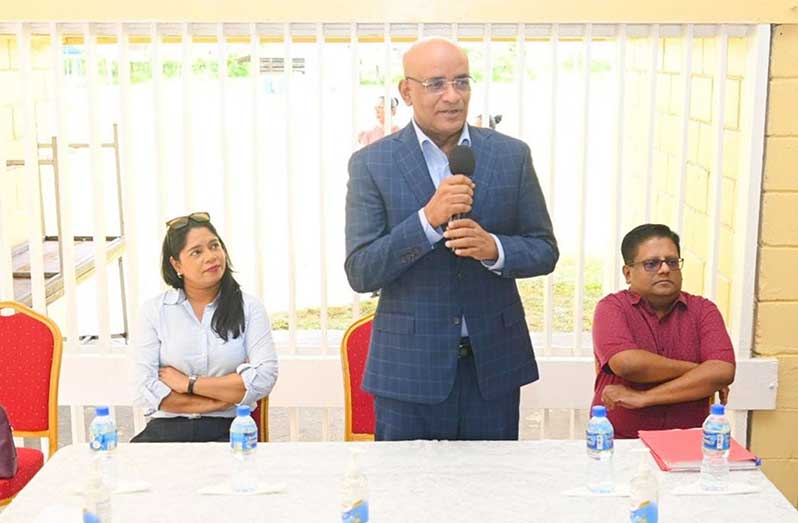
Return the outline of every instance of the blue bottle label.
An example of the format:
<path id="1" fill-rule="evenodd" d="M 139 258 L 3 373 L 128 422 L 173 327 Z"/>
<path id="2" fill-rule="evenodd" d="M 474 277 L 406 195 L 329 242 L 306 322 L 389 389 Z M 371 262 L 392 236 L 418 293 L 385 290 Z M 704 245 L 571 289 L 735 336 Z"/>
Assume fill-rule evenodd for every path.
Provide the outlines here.
<path id="1" fill-rule="evenodd" d="M 646 501 L 642 503 L 638 508 L 631 510 L 630 515 L 630 523 L 658 523 L 658 506 L 656 502 Z"/>
<path id="2" fill-rule="evenodd" d="M 710 450 L 723 450 L 721 451 L 729 450 L 730 446 L 730 433 L 710 433 L 704 432 L 703 437 L 703 445 L 705 449 Z"/>
<path id="3" fill-rule="evenodd" d="M 601 451 L 604 450 L 609 450 L 613 449 L 613 435 L 609 434 L 599 434 L 586 432 L 587 448 L 591 450 Z"/>
<path id="4" fill-rule="evenodd" d="M 116 449 L 118 444 L 118 436 L 116 431 L 102 433 L 98 432 L 92 431 L 91 435 L 90 448 L 96 451 L 108 451 Z"/>
<path id="5" fill-rule="evenodd" d="M 230 436 L 231 447 L 235 450 L 241 450 L 245 451 L 254 450 L 257 446 L 257 433 L 253 432 L 247 433 L 233 432 Z"/>
<path id="6" fill-rule="evenodd" d="M 367 523 L 369 519 L 368 501 L 359 501 L 349 510 L 342 513 L 342 523 Z"/>

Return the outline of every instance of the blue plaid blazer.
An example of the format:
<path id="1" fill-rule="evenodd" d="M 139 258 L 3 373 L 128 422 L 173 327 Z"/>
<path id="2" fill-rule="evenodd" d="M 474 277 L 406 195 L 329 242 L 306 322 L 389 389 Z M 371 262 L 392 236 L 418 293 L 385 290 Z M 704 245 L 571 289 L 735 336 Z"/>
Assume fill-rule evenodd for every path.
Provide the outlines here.
<path id="1" fill-rule="evenodd" d="M 346 206 L 346 251 L 345 270 L 351 287 L 358 292 L 381 290 L 362 388 L 373 394 L 410 402 L 432 404 L 444 400 L 451 391 L 456 373 L 462 315 L 466 318 L 476 365 L 480 392 L 485 399 L 495 399 L 539 378 L 538 370 L 515 279 L 543 275 L 553 271 L 559 255 L 546 205 L 533 167 L 529 148 L 525 143 L 488 129 L 469 127 L 476 164 L 473 179 L 477 187 L 470 217 L 501 240 L 505 257 L 504 269 L 497 275 L 472 258 L 458 258 L 440 242 L 431 247 L 416 213 L 430 200 L 435 190 L 411 122 L 407 127 L 354 153 L 350 159 Z"/>

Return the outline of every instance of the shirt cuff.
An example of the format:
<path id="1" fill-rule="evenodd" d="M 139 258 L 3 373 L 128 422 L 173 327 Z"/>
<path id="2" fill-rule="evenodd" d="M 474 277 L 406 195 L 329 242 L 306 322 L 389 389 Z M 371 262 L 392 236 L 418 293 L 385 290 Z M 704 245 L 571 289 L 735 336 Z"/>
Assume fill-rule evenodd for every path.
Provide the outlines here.
<path id="1" fill-rule="evenodd" d="M 498 257 L 495 261 L 491 260 L 483 260 L 481 263 L 489 270 L 498 274 L 504 267 L 504 251 L 501 242 L 497 236 L 493 234 L 490 234 L 494 240 L 497 248 L 498 253 Z"/>
<path id="2" fill-rule="evenodd" d="M 141 398 L 145 416 L 149 416 L 158 411 L 161 403 L 172 391 L 166 384 L 159 380 L 157 380 L 153 383 L 152 388 L 144 386 L 141 392 L 143 397 Z"/>
<path id="3" fill-rule="evenodd" d="M 443 233 L 440 227 L 434 229 L 428 221 L 424 212 L 423 207 L 418 212 L 419 219 L 421 223 L 424 232 L 430 244 L 434 246 L 437 243 L 443 238 Z"/>
<path id="4" fill-rule="evenodd" d="M 258 374 L 256 368 L 249 363 L 246 362 L 239 365 L 236 369 L 236 373 L 240 375 L 245 387 L 245 393 L 240 403 L 242 405 L 247 405 L 254 409 L 254 407 L 258 400 L 263 396 L 261 388 L 257 386 L 256 381 L 258 378 Z"/>

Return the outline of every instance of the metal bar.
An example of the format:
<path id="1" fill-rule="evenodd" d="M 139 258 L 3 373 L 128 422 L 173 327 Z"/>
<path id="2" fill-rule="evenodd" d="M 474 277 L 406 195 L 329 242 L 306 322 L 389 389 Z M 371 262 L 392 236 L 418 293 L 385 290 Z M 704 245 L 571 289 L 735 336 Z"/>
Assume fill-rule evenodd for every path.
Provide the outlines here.
<path id="1" fill-rule="evenodd" d="M 603 291 L 605 295 L 613 292 L 622 287 L 624 282 L 621 268 L 623 261 L 620 252 L 620 246 L 622 235 L 622 222 L 624 202 L 623 193 L 624 185 L 624 173 L 626 98 L 625 86 L 626 80 L 626 49 L 627 41 L 625 24 L 620 24 L 616 38 L 616 76 L 615 147 L 613 153 L 612 185 L 613 189 L 610 193 L 610 229 L 611 239 L 608 245 L 607 263 L 604 268 L 604 287 Z"/>
<path id="2" fill-rule="evenodd" d="M 526 40 L 525 42 L 526 26 L 524 23 L 520 23 L 517 28 L 516 47 L 516 72 L 517 94 L 517 112 L 518 116 L 517 123 L 517 137 L 523 141 L 524 135 L 525 107 L 524 103 L 525 95 L 526 57 Z"/>
<path id="3" fill-rule="evenodd" d="M 713 109 L 714 123 L 713 131 L 715 144 L 715 151 L 711 176 L 712 176 L 711 194 L 709 214 L 711 226 L 711 233 L 709 237 L 709 256 L 705 272 L 705 296 L 714 301 L 717 297 L 717 290 L 721 226 L 724 144 L 726 86 L 728 63 L 728 32 L 726 26 L 722 24 L 720 34 L 715 37 L 718 41 L 717 50 L 717 68 L 713 87 L 714 99 Z"/>
<path id="4" fill-rule="evenodd" d="M 654 186 L 653 182 L 654 176 L 654 158 L 657 114 L 656 110 L 657 94 L 657 81 L 659 54 L 659 24 L 652 24 L 649 39 L 650 37 L 651 52 L 649 76 L 649 116 L 647 160 L 644 183 L 644 216 L 645 222 L 651 222 L 653 213 L 654 193 Z"/>
<path id="5" fill-rule="evenodd" d="M 685 220 L 685 211 L 688 164 L 689 158 L 689 133 L 692 75 L 692 60 L 694 40 L 694 24 L 686 24 L 683 40 L 684 49 L 681 78 L 683 93 L 682 103 L 681 140 L 679 159 L 679 177 L 677 181 L 677 207 L 676 222 L 678 233 L 684 235 Z"/>
<path id="6" fill-rule="evenodd" d="M 154 237 L 161 237 L 161 228 L 169 218 L 167 215 L 169 207 L 169 195 L 166 159 L 166 145 L 164 125 L 163 74 L 163 62 L 161 50 L 162 45 L 158 23 L 152 23 L 150 27 L 151 37 L 152 88 L 153 102 L 153 120 L 155 168 L 155 177 L 157 185 L 158 221 Z"/>
<path id="7" fill-rule="evenodd" d="M 64 271 L 64 259 L 62 242 L 63 236 L 61 212 L 61 195 L 59 187 L 59 173 L 57 140 L 56 136 L 51 136 L 51 143 L 53 175 L 56 219 L 58 244 L 58 253 L 59 273 L 63 275 Z M 51 99 L 55 98 L 54 93 L 50 91 Z M 51 38 L 55 38 L 55 33 L 51 33 Z M 57 120 L 54 125 L 57 129 Z M 54 83 L 51 90 L 54 90 Z"/>
<path id="8" fill-rule="evenodd" d="M 30 206 L 29 235 L 29 259 L 31 274 L 31 287 L 33 308 L 41 313 L 46 314 L 46 302 L 44 272 L 43 232 L 41 220 L 33 217 L 40 217 L 42 211 L 41 198 L 41 188 L 38 165 L 38 153 L 35 116 L 35 101 L 32 94 L 36 91 L 33 87 L 31 56 L 31 31 L 30 24 L 18 23 L 17 39 L 21 77 L 21 86 L 24 127 L 25 174 L 28 190 L 28 201 Z"/>
<path id="9" fill-rule="evenodd" d="M 216 28 L 217 34 L 219 81 L 219 138 L 222 166 L 222 174 L 224 191 L 224 219 L 223 230 L 228 242 L 232 242 L 234 227 L 235 194 L 230 163 L 230 155 L 227 129 L 228 125 L 227 92 L 229 83 L 228 74 L 228 50 L 223 23 L 217 23 Z"/>
<path id="10" fill-rule="evenodd" d="M 589 126 L 591 71 L 592 24 L 585 24 L 582 105 L 582 110 L 580 154 L 580 161 L 578 169 L 578 187 L 577 191 L 578 211 L 577 253 L 576 260 L 576 277 L 574 299 L 574 344 L 573 353 L 578 355 L 582 354 L 582 335 L 584 319 L 585 255 L 586 220 L 586 199 L 588 178 L 589 142 Z"/>
<path id="11" fill-rule="evenodd" d="M 67 152 L 68 136 L 64 79 L 63 46 L 63 31 L 61 25 L 53 22 L 50 26 L 51 44 L 51 64 L 54 108 L 55 128 L 57 137 L 53 144 L 53 156 L 57 178 L 59 209 L 59 245 L 61 254 L 66 322 L 63 333 L 66 337 L 65 351 L 76 350 L 78 341 L 77 293 L 74 234 L 72 210 L 72 171 L 69 165 Z"/>
<path id="12" fill-rule="evenodd" d="M 359 69 L 357 23 L 353 22 L 351 25 L 350 43 L 351 91 L 351 112 L 350 131 L 349 135 L 352 137 L 352 150 L 358 149 L 359 145 L 357 140 L 358 90 L 360 82 Z M 353 320 L 358 319 L 361 314 L 359 293 L 353 291 L 352 296 L 352 316 Z"/>
<path id="13" fill-rule="evenodd" d="M 318 121 L 318 167 L 319 199 L 318 203 L 319 217 L 320 295 L 320 335 L 321 351 L 324 355 L 328 354 L 329 346 L 327 337 L 328 333 L 328 272 L 327 239 L 326 198 L 326 164 L 324 160 L 325 114 L 324 93 L 325 84 L 324 65 L 324 30 L 322 22 L 316 25 L 316 46 L 318 65 L 317 89 L 318 89 L 317 107 Z"/>
<path id="14" fill-rule="evenodd" d="M 392 128 L 391 93 L 391 40 L 390 23 L 384 23 L 384 33 L 383 37 L 384 45 L 384 65 L 383 90 L 384 136 L 388 136 L 391 132 Z"/>
<path id="15" fill-rule="evenodd" d="M 294 209 L 293 165 L 292 156 L 293 141 L 292 116 L 291 106 L 292 104 L 291 89 L 293 65 L 291 44 L 292 44 L 291 24 L 287 22 L 284 26 L 284 38 L 285 112 L 286 149 L 285 160 L 286 190 L 286 202 L 287 212 L 286 220 L 287 240 L 289 308 L 289 349 L 292 354 L 296 354 L 297 348 L 296 338 L 297 334 L 296 287 L 296 262 L 293 213 Z"/>
<path id="16" fill-rule="evenodd" d="M 251 63 L 250 77 L 252 92 L 251 130 L 253 138 L 252 161 L 252 175 L 254 188 L 253 195 L 253 213 L 255 257 L 255 286 L 257 294 L 261 299 L 265 299 L 266 249 L 265 237 L 267 228 L 264 222 L 264 215 L 261 211 L 266 189 L 263 155 L 263 149 L 268 146 L 263 139 L 260 114 L 263 105 L 260 82 L 261 46 L 256 23 L 251 23 L 249 27 L 250 35 L 250 49 Z"/>
<path id="17" fill-rule="evenodd" d="M 751 299 L 755 294 L 757 275 L 758 238 L 764 162 L 765 136 L 765 125 L 767 109 L 768 76 L 770 56 L 771 26 L 763 24 L 757 26 L 748 46 L 749 52 L 742 99 L 745 103 L 741 116 L 741 127 L 744 131 L 742 143 L 746 145 L 740 158 L 741 174 L 738 178 L 737 197 L 737 209 L 744 211 L 736 213 L 735 253 L 743 253 L 734 276 L 732 317 L 730 329 L 739 357 L 751 357 L 753 348 L 753 340 L 755 300 Z"/>
<path id="18" fill-rule="evenodd" d="M 131 148 L 131 120 L 130 116 L 131 100 L 130 56 L 129 49 L 129 35 L 125 24 L 121 23 L 117 27 L 119 51 L 118 79 L 120 88 L 119 109 L 120 121 L 118 125 L 114 125 L 114 137 L 117 144 L 117 167 L 120 220 L 120 234 L 125 238 L 125 258 L 129 271 L 124 270 L 123 258 L 119 258 L 118 262 L 123 312 L 124 334 L 130 333 L 129 324 L 136 321 L 139 298 L 138 227 L 136 217 L 136 204 L 138 195 L 133 167 Z"/>
<path id="19" fill-rule="evenodd" d="M 558 55 L 559 25 L 553 24 L 551 30 L 551 43 L 550 60 L 551 70 L 549 126 L 549 175 L 546 193 L 547 205 L 550 215 L 555 216 L 555 207 L 557 160 L 557 125 L 558 79 L 559 59 Z M 544 356 L 552 355 L 553 334 L 554 287 L 554 274 L 550 273 L 545 279 L 544 300 Z"/>
<path id="20" fill-rule="evenodd" d="M 101 352 L 108 352 L 110 348 L 110 328 L 107 265 L 105 187 L 105 178 L 103 170 L 100 145 L 100 112 L 97 82 L 96 25 L 87 22 L 84 26 L 84 44 L 86 51 L 86 65 L 87 71 L 90 166 L 92 186 L 94 225 L 93 232 L 94 253 L 98 330 L 98 340 Z"/>
<path id="21" fill-rule="evenodd" d="M 4 198 L 10 196 L 7 191 L 0 192 L 0 301 L 15 301 L 13 278 L 13 265 L 10 241 L 7 233 L 10 224 L 7 207 L 8 203 Z M 5 153 L 5 143 L 0 143 L 0 178 L 5 178 L 6 172 Z"/>
<path id="22" fill-rule="evenodd" d="M 484 73 L 485 77 L 485 87 L 483 103 L 482 120 L 483 127 L 489 128 L 490 120 L 490 90 L 492 82 L 492 57 L 491 53 L 492 47 L 492 28 L 491 24 L 485 24 L 484 29 L 483 50 L 485 58 L 485 69 Z"/>
<path id="23" fill-rule="evenodd" d="M 183 116 L 183 156 L 185 203 L 185 212 L 194 212 L 196 203 L 196 188 L 194 168 L 193 134 L 192 79 L 193 74 L 192 65 L 192 37 L 189 23 L 182 23 L 181 27 L 182 63 L 182 94 Z"/>

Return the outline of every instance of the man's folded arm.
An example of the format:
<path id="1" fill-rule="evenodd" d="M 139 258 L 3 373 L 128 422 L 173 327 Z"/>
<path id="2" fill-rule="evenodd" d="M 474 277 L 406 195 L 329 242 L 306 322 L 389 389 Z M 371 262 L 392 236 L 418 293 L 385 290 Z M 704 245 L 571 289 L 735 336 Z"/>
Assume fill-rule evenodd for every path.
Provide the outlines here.
<path id="1" fill-rule="evenodd" d="M 617 376 L 634 383 L 645 384 L 665 382 L 679 377 L 691 370 L 697 368 L 699 364 L 692 362 L 668 358 L 642 349 L 630 349 L 621 351 L 610 357 L 605 368 Z"/>

